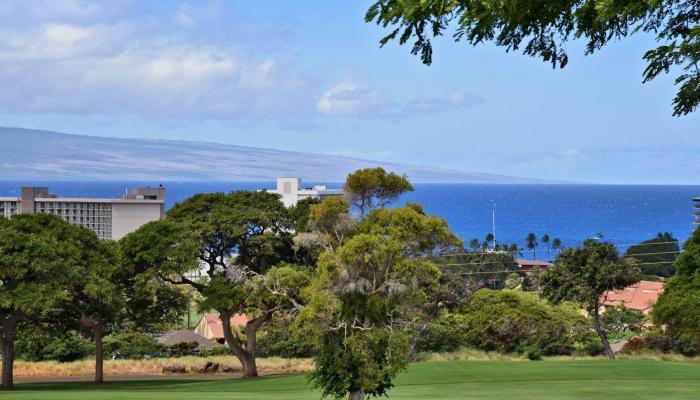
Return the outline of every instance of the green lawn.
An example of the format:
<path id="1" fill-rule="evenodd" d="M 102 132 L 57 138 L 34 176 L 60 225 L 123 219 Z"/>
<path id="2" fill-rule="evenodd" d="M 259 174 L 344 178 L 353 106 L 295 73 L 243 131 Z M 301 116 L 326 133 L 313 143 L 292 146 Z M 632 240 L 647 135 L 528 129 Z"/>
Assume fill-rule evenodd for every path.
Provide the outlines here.
<path id="1" fill-rule="evenodd" d="M 604 399 L 619 400 L 700 399 L 700 365 L 657 361 L 619 360 L 613 362 L 602 360 L 578 361 L 550 360 L 538 362 L 516 361 L 457 361 L 414 363 L 407 373 L 400 376 L 390 394 L 390 399 L 558 399 Z M 37 399 L 78 399 L 82 400 L 101 399 L 161 399 L 165 400 L 220 399 L 318 399 L 318 394 L 307 387 L 304 376 L 293 376 L 261 378 L 252 380 L 168 380 L 109 383 L 99 387 L 85 383 L 19 384 L 13 391 L 0 393 L 0 397 L 16 400 Z"/>

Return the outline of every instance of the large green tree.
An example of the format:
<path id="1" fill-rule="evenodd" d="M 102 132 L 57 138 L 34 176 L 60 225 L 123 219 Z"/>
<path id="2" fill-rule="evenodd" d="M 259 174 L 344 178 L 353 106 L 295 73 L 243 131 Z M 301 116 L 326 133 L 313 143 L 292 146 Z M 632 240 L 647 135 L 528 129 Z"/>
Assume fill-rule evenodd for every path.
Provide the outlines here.
<path id="1" fill-rule="evenodd" d="M 383 207 L 395 200 L 403 193 L 414 190 L 406 176 L 398 175 L 392 172 L 388 172 L 379 166 L 375 168 L 367 168 L 356 171 L 348 175 L 344 187 L 345 193 L 351 204 L 358 208 L 362 216 L 366 214 L 376 207 Z"/>
<path id="2" fill-rule="evenodd" d="M 76 327 L 88 330 L 95 343 L 95 383 L 104 383 L 103 367 L 104 355 L 103 337 L 118 328 L 136 329 L 140 331 L 157 330 L 176 323 L 180 318 L 181 311 L 185 308 L 186 300 L 182 292 L 162 283 L 146 271 L 139 270 L 136 263 L 122 261 L 127 259 L 121 256 L 121 247 L 118 242 L 102 241 L 89 229 L 76 226 L 76 233 L 79 237 L 82 262 L 62 277 L 65 287 L 71 294 L 70 299 L 62 304 L 62 310 L 58 324 L 69 329 Z M 131 236 L 128 235 L 120 241 L 127 247 L 131 245 Z"/>
<path id="3" fill-rule="evenodd" d="M 636 264 L 639 264 L 642 274 L 646 276 L 650 279 L 657 277 L 667 278 L 673 275 L 675 270 L 673 264 L 680 254 L 680 250 L 677 239 L 670 233 L 658 233 L 655 238 L 641 242 L 640 244 L 629 247 L 625 254 L 625 258 Z"/>
<path id="4" fill-rule="evenodd" d="M 246 377 L 257 377 L 256 352 L 257 332 L 269 324 L 275 312 L 294 306 L 296 291 L 288 288 L 282 284 L 302 280 L 294 268 L 275 269 L 281 264 L 294 261 L 294 251 L 291 233 L 297 225 L 279 199 L 278 195 L 262 192 L 239 191 L 230 193 L 198 194 L 176 205 L 169 211 L 166 219 L 145 225 L 135 233 L 125 250 L 125 256 L 140 268 L 155 271 L 162 280 L 174 285 L 188 285 L 202 295 L 200 308 L 218 310 L 223 326 L 226 343 L 241 363 Z M 245 313 L 249 319 L 244 329 L 244 340 L 232 329 L 230 318 L 237 313 Z M 205 279 L 196 281 L 192 276 L 198 270 L 203 271 Z"/>
<path id="5" fill-rule="evenodd" d="M 677 350 L 686 354 L 700 354 L 700 229 L 696 229 L 693 235 L 684 243 L 684 250 L 675 264 L 676 272 L 667 282 L 664 293 L 660 296 L 654 307 L 653 314 L 655 324 L 666 327 L 666 332 L 672 339 Z"/>
<path id="6" fill-rule="evenodd" d="M 576 248 L 567 248 L 558 255 L 553 266 L 541 274 L 542 296 L 554 304 L 559 304 L 565 301 L 571 301 L 581 304 L 593 320 L 594 328 L 605 348 L 605 352 L 612 359 L 616 358 L 610 346 L 604 326 L 601 322 L 601 307 L 605 300 L 604 296 L 607 291 L 623 289 L 639 281 L 640 277 L 639 269 L 622 261 L 614 244 L 590 239 L 585 241 L 583 245 Z"/>
<path id="7" fill-rule="evenodd" d="M 314 371 L 311 375 L 312 383 L 323 390 L 323 395 L 338 398 L 362 399 L 366 395 L 384 395 L 391 387 L 394 376 L 406 366 L 410 350 L 411 333 L 419 321 L 423 306 L 431 293 L 439 288 L 440 271 L 432 259 L 434 255 L 461 247 L 461 242 L 450 232 L 445 220 L 425 215 L 419 207 L 412 205 L 396 209 L 375 209 L 359 222 L 353 235 L 342 243 L 323 252 L 318 261 L 318 279 L 306 290 L 308 302 L 301 315 L 300 324 L 313 333 L 318 345 Z"/>
<path id="8" fill-rule="evenodd" d="M 699 3 L 695 0 L 665 0 L 611 1 L 589 0 L 563 1 L 539 0 L 525 1 L 459 0 L 378 0 L 368 9 L 365 20 L 392 29 L 380 42 L 382 46 L 395 39 L 401 44 L 412 42 L 412 53 L 420 56 L 424 64 L 431 64 L 433 57 L 432 40 L 454 27 L 453 39 L 473 45 L 491 42 L 510 51 L 522 50 L 526 55 L 538 57 L 555 67 L 564 67 L 569 59 L 565 45 L 572 40 L 585 40 L 587 54 L 593 53 L 609 43 L 639 32 L 647 32 L 657 35 L 658 47 L 645 52 L 644 58 L 648 63 L 643 75 L 645 83 L 672 69 L 680 71 L 675 81 L 679 88 L 673 101 L 674 115 L 679 116 L 694 112 L 700 102 L 700 20 Z"/>
<path id="9" fill-rule="evenodd" d="M 19 214 L 10 219 L 0 218 L 0 353 L 2 357 L 2 388 L 13 387 L 13 369 L 15 357 L 15 335 L 18 325 L 23 323 L 34 324 L 46 317 L 59 311 L 59 305 L 65 300 L 70 298 L 71 294 L 64 286 L 61 277 L 69 274 L 71 270 L 86 263 L 81 256 L 81 242 L 76 228 L 59 217 L 46 214 Z"/>

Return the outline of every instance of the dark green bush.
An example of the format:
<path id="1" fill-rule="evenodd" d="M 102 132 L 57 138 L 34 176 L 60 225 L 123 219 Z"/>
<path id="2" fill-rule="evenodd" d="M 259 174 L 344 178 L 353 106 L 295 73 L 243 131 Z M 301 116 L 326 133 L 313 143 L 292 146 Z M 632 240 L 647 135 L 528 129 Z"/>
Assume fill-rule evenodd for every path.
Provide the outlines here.
<path id="1" fill-rule="evenodd" d="M 157 342 L 155 338 L 140 332 L 135 332 L 131 331 L 129 332 L 119 333 L 110 335 L 104 338 L 104 343 L 105 355 L 108 357 L 132 359 L 136 359 L 162 357 L 167 357 L 169 354 L 169 348 L 166 346 Z"/>
<path id="2" fill-rule="evenodd" d="M 258 339 L 256 353 L 263 357 L 269 357 L 274 356 L 288 358 L 300 358 L 313 356 L 314 352 L 314 345 L 310 338 L 292 332 L 292 325 L 291 321 L 281 320 L 275 320 L 271 327 L 258 335 Z"/>
<path id="3" fill-rule="evenodd" d="M 50 360 L 64 362 L 69 362 L 85 358 L 94 353 L 94 345 L 88 340 L 82 337 L 78 333 L 74 332 L 51 334 L 42 331 L 31 329 L 25 329 L 19 333 L 15 345 L 16 354 L 18 359 L 29 361 L 46 361 Z"/>
<path id="4" fill-rule="evenodd" d="M 541 300 L 537 294 L 503 290 L 503 291 L 480 290 L 471 297 L 460 311 L 463 317 L 466 344 L 484 350 L 491 351 L 524 353 L 526 349 L 534 347 L 541 349 L 543 355 L 571 354 L 575 340 L 573 327 L 586 323 L 577 308 L 571 305 L 552 306 Z"/>
<path id="5" fill-rule="evenodd" d="M 536 293 L 505 290 L 495 291 L 487 289 L 482 289 L 473 294 L 460 309 L 450 313 L 444 313 L 430 326 L 418 346 L 419 351 L 451 351 L 462 346 L 474 347 L 481 350 L 523 354 L 540 352 L 540 356 L 547 355 L 571 354 L 574 350 L 574 344 L 590 333 L 576 328 L 586 324 L 586 320 L 579 312 L 578 308 L 571 304 L 552 306 L 540 299 Z"/>
<path id="6" fill-rule="evenodd" d="M 686 355 L 695 355 L 700 354 L 700 228 L 695 230 L 694 235 L 684 243 L 684 250 L 674 265 L 676 272 L 668 281 L 663 292 L 654 307 L 653 314 L 655 326 L 666 326 L 665 332 L 676 351 Z"/>

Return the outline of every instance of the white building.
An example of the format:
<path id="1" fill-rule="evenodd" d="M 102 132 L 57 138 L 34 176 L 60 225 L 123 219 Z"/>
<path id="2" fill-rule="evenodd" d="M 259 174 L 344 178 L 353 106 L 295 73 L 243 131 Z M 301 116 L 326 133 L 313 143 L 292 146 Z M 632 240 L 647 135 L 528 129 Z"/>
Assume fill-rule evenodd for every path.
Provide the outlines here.
<path id="1" fill-rule="evenodd" d="M 344 194 L 342 190 L 338 189 L 329 189 L 324 185 L 318 185 L 311 187 L 303 188 L 301 178 L 295 177 L 286 177 L 282 178 L 277 178 L 277 186 L 276 190 L 268 190 L 268 192 L 281 195 L 281 200 L 286 207 L 291 207 L 296 205 L 298 201 L 309 198 L 321 200 L 330 196 L 341 196 Z"/>
<path id="2" fill-rule="evenodd" d="M 73 224 L 83 226 L 92 230 L 102 239 L 112 239 L 117 240 L 134 231 L 146 223 L 164 218 L 165 214 L 165 189 L 161 187 L 157 188 L 135 188 L 129 193 L 118 199 L 84 198 L 70 198 L 62 197 L 49 193 L 48 187 L 22 187 L 20 198 L 12 197 L 0 197 L 0 216 L 8 218 L 15 214 L 48 213 L 58 215 Z"/>

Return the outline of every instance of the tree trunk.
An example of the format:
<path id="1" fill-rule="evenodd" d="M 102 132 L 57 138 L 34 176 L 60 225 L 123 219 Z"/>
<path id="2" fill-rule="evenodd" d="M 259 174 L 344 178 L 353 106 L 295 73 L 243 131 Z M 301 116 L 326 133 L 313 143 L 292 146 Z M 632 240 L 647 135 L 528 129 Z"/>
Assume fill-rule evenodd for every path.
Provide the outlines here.
<path id="1" fill-rule="evenodd" d="M 0 386 L 5 389 L 13 387 L 13 369 L 15 356 L 14 339 L 14 332 L 17 322 L 17 318 L 11 317 L 12 318 L 2 320 L 2 334 L 0 337 L 0 353 L 2 356 L 2 377 Z"/>
<path id="2" fill-rule="evenodd" d="M 93 332 L 95 344 L 95 352 L 96 350 L 95 359 L 95 377 L 94 381 L 96 384 L 100 384 L 104 383 L 103 360 L 104 362 L 103 337 L 103 327 L 98 324 L 93 328 Z"/>
<path id="3" fill-rule="evenodd" d="M 233 333 L 230 322 L 232 312 L 224 311 L 219 313 L 223 328 L 225 340 L 230 349 L 241 363 L 244 373 L 245 378 L 257 377 L 258 373 L 257 368 L 254 350 L 254 345 L 252 350 L 242 346 L 239 340 Z M 246 326 L 246 336 L 248 336 L 248 330 Z"/>
<path id="4" fill-rule="evenodd" d="M 408 356 L 408 362 L 412 362 L 414 357 L 417 345 L 420 340 L 427 329 L 432 318 L 423 323 L 416 334 L 413 337 L 411 342 L 409 351 Z"/>
<path id="5" fill-rule="evenodd" d="M 362 400 L 364 399 L 364 395 L 363 390 L 354 390 L 349 393 L 349 395 L 348 399 L 351 400 Z"/>
<path id="6" fill-rule="evenodd" d="M 615 359 L 615 355 L 612 349 L 608 340 L 607 335 L 600 321 L 599 308 L 600 307 L 596 306 L 593 314 L 594 324 L 595 329 L 600 338 L 605 350 L 606 355 L 611 359 Z"/>

